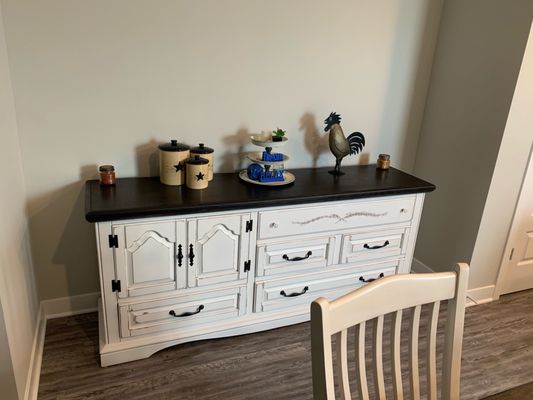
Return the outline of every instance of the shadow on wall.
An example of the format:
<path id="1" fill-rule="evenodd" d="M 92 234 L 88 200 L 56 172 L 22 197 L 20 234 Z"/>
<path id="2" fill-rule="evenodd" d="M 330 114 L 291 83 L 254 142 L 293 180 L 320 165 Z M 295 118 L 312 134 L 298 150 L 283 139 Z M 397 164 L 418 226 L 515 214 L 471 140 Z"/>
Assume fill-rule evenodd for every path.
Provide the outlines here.
<path id="1" fill-rule="evenodd" d="M 224 137 L 223 142 L 225 146 L 225 151 L 221 158 L 221 165 L 217 170 L 221 172 L 232 172 L 239 171 L 245 168 L 249 163 L 246 156 L 251 153 L 261 151 L 260 148 L 252 145 L 255 151 L 246 151 L 247 146 L 250 146 L 252 134 L 245 128 L 240 128 L 233 134 Z M 321 154 L 325 153 L 329 153 L 328 134 L 321 131 L 316 122 L 316 117 L 312 114 L 306 111 L 300 119 L 300 131 L 303 131 L 305 148 L 311 156 L 313 168 L 317 166 L 318 160 Z"/>
<path id="2" fill-rule="evenodd" d="M 38 290 L 41 300 L 53 298 L 70 296 L 99 290 L 97 262 L 97 254 L 94 230 L 94 225 L 87 222 L 84 217 L 85 199 L 84 183 L 88 179 L 95 179 L 98 175 L 96 165 L 88 165 L 81 168 L 79 181 L 68 185 L 28 201 L 29 227 L 35 272 L 39 286 Z M 69 213 L 64 208 L 73 205 Z M 68 288 L 66 293 L 64 287 Z"/>
<path id="3" fill-rule="evenodd" d="M 136 158 L 136 176 L 141 177 L 150 177 L 159 176 L 159 153 L 158 146 L 164 142 L 154 140 L 152 138 L 149 142 L 136 146 L 135 150 Z"/>
<path id="4" fill-rule="evenodd" d="M 428 85 L 436 34 L 435 25 L 439 23 L 443 1 L 426 2 L 425 11 L 420 15 L 413 14 L 408 0 L 403 0 L 398 8 L 398 14 L 395 38 L 393 46 L 394 52 L 386 90 L 385 103 L 381 114 L 383 118 L 378 134 L 379 142 L 377 147 L 378 153 L 390 153 L 390 148 L 396 146 L 398 154 L 391 154 L 391 165 L 409 172 L 413 172 L 420 130 L 422 122 Z M 417 34 L 418 47 L 415 51 L 415 62 L 413 66 L 409 66 L 409 58 L 405 53 L 403 44 L 412 40 L 406 40 L 412 33 L 408 31 L 414 26 L 424 26 Z M 398 79 L 398 75 L 407 75 L 409 67 L 413 69 L 409 77 L 410 87 L 404 87 L 406 80 Z M 391 143 L 390 131 L 398 130 L 398 140 L 396 144 Z M 403 100 L 402 93 L 407 93 Z M 425 21 L 421 25 L 419 20 Z M 403 110 L 402 104 L 406 105 Z M 401 155 L 398 159 L 394 158 Z"/>
<path id="5" fill-rule="evenodd" d="M 329 133 L 323 134 L 316 123 L 316 119 L 314 115 L 307 112 L 300 119 L 300 128 L 304 133 L 304 144 L 306 149 L 312 157 L 312 167 L 316 168 L 320 154 L 329 152 L 329 145 L 328 143 Z"/>
<path id="6" fill-rule="evenodd" d="M 221 163 L 220 167 L 215 169 L 221 172 L 232 172 L 239 171 L 249 164 L 246 162 L 246 155 L 250 153 L 244 150 L 246 146 L 250 143 L 252 134 L 245 128 L 241 128 L 234 134 L 223 137 L 223 142 L 225 146 L 225 151 L 221 158 Z"/>

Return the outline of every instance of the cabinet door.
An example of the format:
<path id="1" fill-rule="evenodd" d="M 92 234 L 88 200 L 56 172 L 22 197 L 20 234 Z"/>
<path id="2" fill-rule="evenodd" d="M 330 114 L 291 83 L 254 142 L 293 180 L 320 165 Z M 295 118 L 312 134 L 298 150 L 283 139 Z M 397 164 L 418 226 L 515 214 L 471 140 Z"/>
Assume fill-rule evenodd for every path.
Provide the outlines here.
<path id="1" fill-rule="evenodd" d="M 188 233 L 189 243 L 187 248 L 188 282 L 189 287 L 202 286 L 222 282 L 235 281 L 247 278 L 244 269 L 244 264 L 248 259 L 250 233 L 246 233 L 246 223 L 250 218 L 250 214 L 237 214 L 213 217 L 193 219 L 188 220 Z"/>
<path id="2" fill-rule="evenodd" d="M 185 220 L 113 226 L 113 233 L 117 236 L 118 246 L 115 250 L 116 271 L 117 277 L 121 282 L 121 290 L 118 297 L 137 296 L 160 292 L 175 290 L 186 286 L 186 264 L 185 255 L 186 237 Z"/>

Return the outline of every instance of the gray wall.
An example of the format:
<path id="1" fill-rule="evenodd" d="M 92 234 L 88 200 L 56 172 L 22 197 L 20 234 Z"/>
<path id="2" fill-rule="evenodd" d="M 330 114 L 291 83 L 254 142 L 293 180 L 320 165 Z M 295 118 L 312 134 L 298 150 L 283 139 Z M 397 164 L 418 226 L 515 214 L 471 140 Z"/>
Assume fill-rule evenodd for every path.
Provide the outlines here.
<path id="1" fill-rule="evenodd" d="M 380 152 L 390 153 L 395 166 L 412 170 L 442 1 L 429 0 L 338 0 L 325 2 L 320 0 L 208 0 L 199 2 L 180 0 L 143 1 L 1 0 L 5 13 L 6 30 L 28 200 L 28 209 L 36 275 L 42 300 L 98 291 L 97 262 L 93 227 L 83 219 L 83 180 L 94 177 L 97 164 L 114 163 L 119 177 L 156 175 L 156 144 L 174 137 L 192 144 L 202 141 L 215 148 L 217 171 L 233 171 L 241 166 L 239 154 L 246 151 L 249 133 L 281 127 L 288 130 L 289 168 L 333 164 L 333 159 L 323 142 L 323 120 L 333 109 L 343 114 L 343 125 L 347 131 L 360 130 L 366 134 L 368 144 L 363 155 L 346 160 L 346 164 L 374 162 Z"/>
<path id="2" fill-rule="evenodd" d="M 433 270 L 447 270 L 457 261 L 470 262 L 488 191 L 523 55 L 533 14 L 533 2 L 529 0 L 502 1 L 498 0 L 447 0 L 443 7 L 440 28 L 414 171 L 417 175 L 436 184 L 438 190 L 427 197 L 421 222 L 415 257 Z"/>

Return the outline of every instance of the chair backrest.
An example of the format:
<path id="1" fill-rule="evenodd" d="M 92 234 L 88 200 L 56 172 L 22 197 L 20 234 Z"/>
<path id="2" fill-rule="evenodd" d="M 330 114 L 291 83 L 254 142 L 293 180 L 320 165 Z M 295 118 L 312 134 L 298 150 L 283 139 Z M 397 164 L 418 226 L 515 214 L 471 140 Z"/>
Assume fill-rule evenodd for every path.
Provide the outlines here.
<path id="1" fill-rule="evenodd" d="M 367 321 L 373 320 L 372 345 L 374 382 L 376 397 L 384 400 L 386 396 L 382 353 L 384 316 L 391 313 L 391 368 L 394 397 L 403 400 L 403 390 L 400 355 L 400 339 L 403 309 L 413 308 L 409 326 L 409 364 L 411 395 L 412 399 L 420 399 L 418 343 L 421 306 L 427 304 L 429 308 L 429 318 L 427 326 L 426 370 L 427 374 L 427 399 L 437 400 L 436 353 L 437 329 L 441 301 L 448 300 L 442 369 L 441 400 L 459 400 L 460 369 L 465 306 L 469 269 L 467 264 L 456 264 L 454 272 L 397 275 L 379 279 L 331 302 L 322 297 L 311 303 L 312 364 L 314 400 L 331 400 L 335 399 L 334 374 L 335 369 L 342 400 L 352 399 L 348 376 L 347 329 L 355 325 L 356 382 L 360 400 L 370 399 L 366 375 L 365 344 L 365 330 Z M 333 366 L 332 336 L 336 338 L 335 342 L 336 362 Z"/>

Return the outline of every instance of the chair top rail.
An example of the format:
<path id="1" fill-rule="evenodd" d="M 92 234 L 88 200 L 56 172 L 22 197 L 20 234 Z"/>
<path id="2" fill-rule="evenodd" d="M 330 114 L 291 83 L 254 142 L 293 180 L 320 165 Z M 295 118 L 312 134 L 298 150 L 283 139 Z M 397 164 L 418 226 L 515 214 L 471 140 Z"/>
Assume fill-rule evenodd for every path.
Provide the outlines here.
<path id="1" fill-rule="evenodd" d="M 331 302 L 322 297 L 314 301 L 322 309 L 329 312 L 328 322 L 325 330 L 331 335 L 365 321 L 393 312 L 418 305 L 455 298 L 457 273 L 453 272 L 443 272 L 428 274 L 406 274 L 391 276 L 379 279 L 354 292 L 345 295 Z M 346 314 L 353 317 L 346 319 Z M 357 319 L 352 319 L 355 314 Z M 388 301 L 383 301 L 384 297 Z"/>

